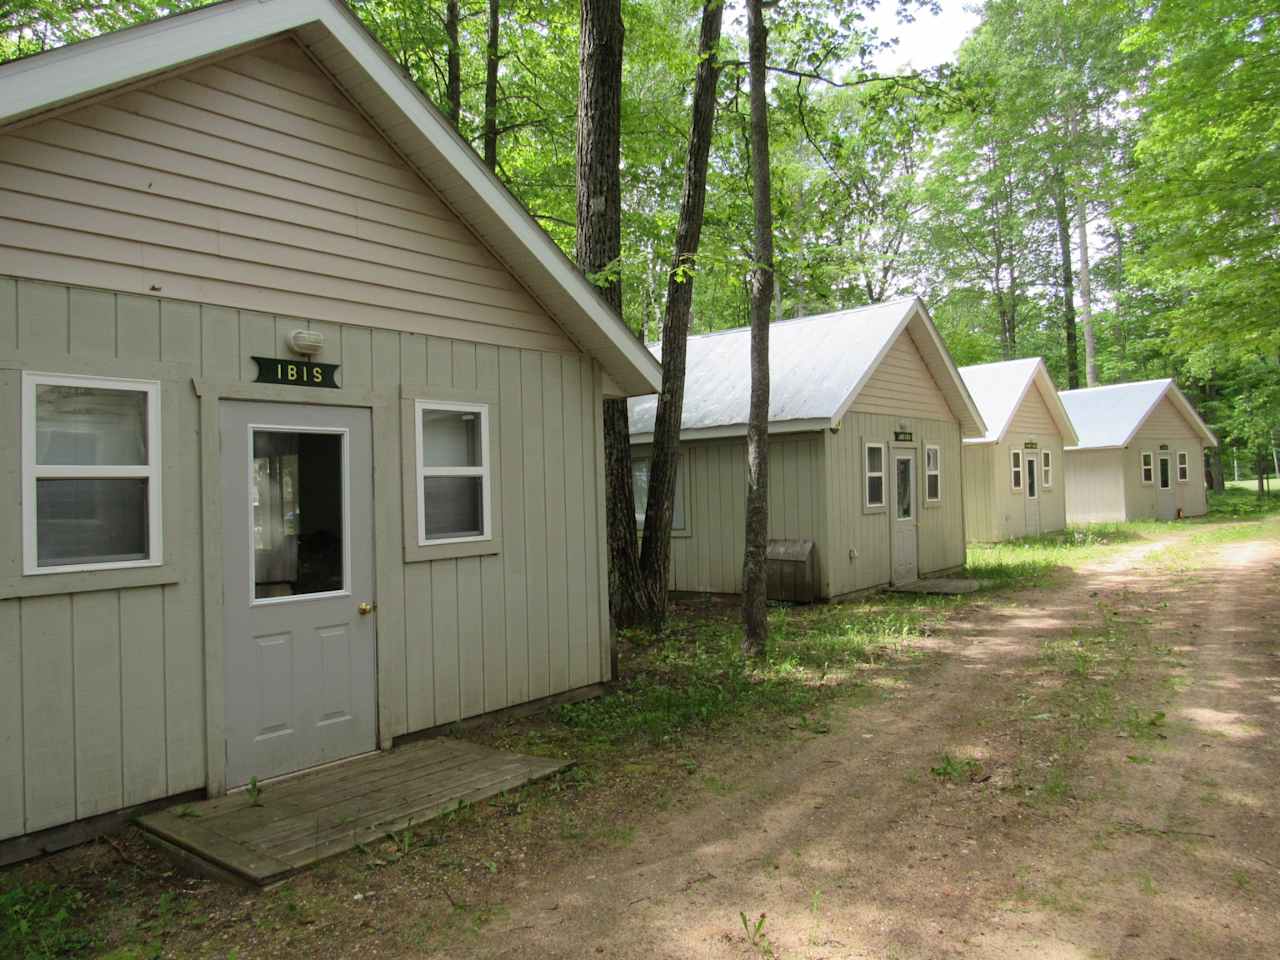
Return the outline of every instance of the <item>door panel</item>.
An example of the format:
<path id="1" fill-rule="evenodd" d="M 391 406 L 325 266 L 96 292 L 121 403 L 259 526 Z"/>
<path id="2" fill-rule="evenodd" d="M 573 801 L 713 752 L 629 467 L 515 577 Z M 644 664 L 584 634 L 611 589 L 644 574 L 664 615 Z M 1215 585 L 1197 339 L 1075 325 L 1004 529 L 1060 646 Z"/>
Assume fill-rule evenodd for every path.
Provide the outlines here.
<path id="1" fill-rule="evenodd" d="M 1030 536 L 1040 535 L 1041 529 L 1039 487 L 1039 461 L 1038 456 L 1024 456 L 1026 475 L 1026 494 L 1024 498 L 1025 520 L 1025 535 Z"/>
<path id="2" fill-rule="evenodd" d="M 1173 488 L 1171 456 L 1167 454 L 1160 454 L 1157 459 L 1156 488 L 1157 519 L 1172 520 L 1176 518 L 1176 500 Z"/>
<path id="3" fill-rule="evenodd" d="M 360 603 L 373 601 L 373 559 L 370 413 L 359 409 L 227 401 L 221 407 L 224 579 L 226 784 L 230 787 L 370 751 L 376 747 L 375 634 L 372 616 L 361 614 Z"/>
<path id="4" fill-rule="evenodd" d="M 916 467 L 915 454 L 913 450 L 893 450 L 893 472 L 891 480 L 893 495 L 891 518 L 892 530 L 892 568 L 891 579 L 894 584 L 907 583 L 918 579 L 918 563 Z"/>

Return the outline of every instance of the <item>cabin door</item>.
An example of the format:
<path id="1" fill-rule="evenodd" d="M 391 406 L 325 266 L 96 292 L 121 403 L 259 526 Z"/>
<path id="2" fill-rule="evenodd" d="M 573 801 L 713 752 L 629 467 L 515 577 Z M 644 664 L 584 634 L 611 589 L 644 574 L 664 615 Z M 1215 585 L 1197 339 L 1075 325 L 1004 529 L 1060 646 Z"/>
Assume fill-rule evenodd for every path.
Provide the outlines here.
<path id="1" fill-rule="evenodd" d="M 223 508 L 223 564 L 226 785 L 232 787 L 371 751 L 376 747 L 375 638 L 373 607 L 371 412 L 362 409 L 284 404 L 223 402 L 220 416 Z"/>
<path id="2" fill-rule="evenodd" d="M 1159 520 L 1172 520 L 1176 518 L 1176 506 L 1171 473 L 1171 456 L 1167 453 L 1160 453 L 1158 457 L 1157 470 L 1157 488 L 1156 492 L 1157 510 L 1156 515 Z"/>
<path id="3" fill-rule="evenodd" d="M 916 456 L 913 450 L 894 450 L 893 458 L 892 549 L 892 583 L 897 584 L 909 583 L 918 579 L 918 556 L 916 469 Z"/>
<path id="4" fill-rule="evenodd" d="M 1042 531 L 1041 527 L 1038 464 L 1038 457 L 1033 454 L 1024 456 L 1026 473 L 1025 520 L 1025 536 L 1038 536 Z"/>

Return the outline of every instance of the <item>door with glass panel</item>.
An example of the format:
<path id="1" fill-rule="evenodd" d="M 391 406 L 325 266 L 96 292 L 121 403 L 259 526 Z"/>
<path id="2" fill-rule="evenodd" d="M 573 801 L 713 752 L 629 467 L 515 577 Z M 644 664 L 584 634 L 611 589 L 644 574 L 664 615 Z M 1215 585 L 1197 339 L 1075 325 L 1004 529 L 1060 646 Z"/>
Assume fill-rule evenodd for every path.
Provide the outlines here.
<path id="1" fill-rule="evenodd" d="M 916 458 L 914 450 L 894 449 L 893 454 L 893 474 L 890 486 L 893 492 L 892 515 L 892 582 L 897 585 L 918 580 L 917 532 Z"/>
<path id="2" fill-rule="evenodd" d="M 1156 485 L 1157 489 L 1157 518 L 1163 520 L 1172 520 L 1176 518 L 1176 504 L 1172 481 L 1171 458 L 1168 453 L 1161 452 L 1157 459 Z"/>
<path id="3" fill-rule="evenodd" d="M 1026 491 L 1024 507 L 1025 523 L 1025 535 L 1030 536 L 1039 535 L 1041 531 L 1039 476 L 1039 464 L 1038 457 L 1034 452 L 1030 452 L 1025 456 L 1026 476 Z"/>
<path id="4" fill-rule="evenodd" d="M 376 747 L 376 720 L 370 412 L 353 408 L 224 402 L 221 411 L 226 778 L 228 788 L 371 751 Z"/>

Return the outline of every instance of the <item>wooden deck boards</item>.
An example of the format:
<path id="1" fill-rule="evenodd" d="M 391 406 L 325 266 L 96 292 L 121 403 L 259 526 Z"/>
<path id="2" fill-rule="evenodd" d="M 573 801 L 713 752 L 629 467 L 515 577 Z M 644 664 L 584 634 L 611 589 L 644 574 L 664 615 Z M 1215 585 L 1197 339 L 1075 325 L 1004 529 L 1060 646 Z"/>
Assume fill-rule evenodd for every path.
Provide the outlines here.
<path id="1" fill-rule="evenodd" d="M 143 830 L 240 878 L 259 885 L 273 884 L 316 862 L 456 808 L 460 802 L 474 802 L 549 775 L 567 766 L 566 762 L 499 751 L 454 739 L 438 738 L 404 746 L 387 753 L 371 755 L 263 786 L 258 807 L 253 805 L 245 791 L 144 816 L 139 822 Z"/>

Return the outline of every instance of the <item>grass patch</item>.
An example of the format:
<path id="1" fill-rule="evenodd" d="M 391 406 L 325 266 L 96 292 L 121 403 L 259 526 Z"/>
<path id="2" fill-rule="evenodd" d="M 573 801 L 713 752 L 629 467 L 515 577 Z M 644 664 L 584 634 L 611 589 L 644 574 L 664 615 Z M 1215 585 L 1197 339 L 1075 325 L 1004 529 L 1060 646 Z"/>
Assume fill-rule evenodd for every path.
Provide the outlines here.
<path id="1" fill-rule="evenodd" d="M 1027 587 L 1044 585 L 1058 569 L 1076 566 L 1096 559 L 1115 547 L 1145 539 L 1138 525 L 1113 523 L 1074 527 L 1060 531 L 993 544 L 969 544 L 967 552 L 966 573 L 999 587 Z"/>
<path id="2" fill-rule="evenodd" d="M 84 896 L 77 891 L 57 884 L 32 883 L 0 887 L 0 957 L 16 960 L 48 960 L 82 956 L 93 944 L 93 937 L 83 924 Z"/>

